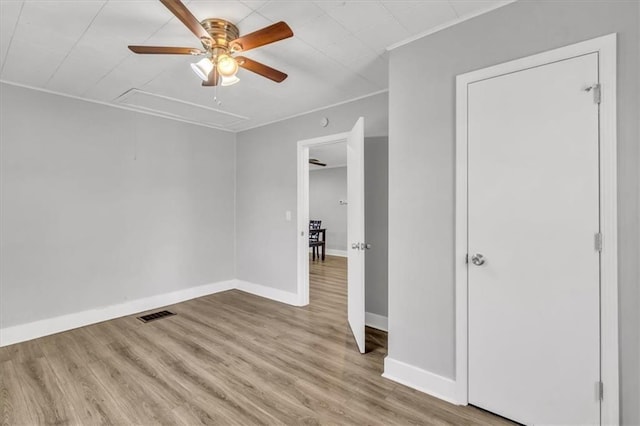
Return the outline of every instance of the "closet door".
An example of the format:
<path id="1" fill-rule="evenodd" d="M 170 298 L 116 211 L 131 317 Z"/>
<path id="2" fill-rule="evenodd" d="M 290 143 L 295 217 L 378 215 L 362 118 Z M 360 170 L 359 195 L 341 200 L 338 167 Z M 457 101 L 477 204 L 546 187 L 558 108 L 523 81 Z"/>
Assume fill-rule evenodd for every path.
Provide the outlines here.
<path id="1" fill-rule="evenodd" d="M 468 243 L 469 255 L 468 278 L 468 390 L 470 403 L 524 424 L 599 424 L 600 403 L 595 390 L 600 379 L 599 288 L 600 256 L 593 240 L 599 231 L 599 152 L 598 107 L 591 92 L 584 90 L 598 82 L 598 53 L 593 53 L 472 83 L 468 87 Z"/>

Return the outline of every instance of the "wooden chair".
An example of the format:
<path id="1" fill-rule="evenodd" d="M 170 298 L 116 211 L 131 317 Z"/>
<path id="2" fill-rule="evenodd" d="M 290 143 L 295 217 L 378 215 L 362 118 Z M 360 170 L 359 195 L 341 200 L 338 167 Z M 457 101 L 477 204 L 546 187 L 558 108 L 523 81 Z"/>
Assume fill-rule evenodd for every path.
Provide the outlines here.
<path id="1" fill-rule="evenodd" d="M 320 258 L 319 248 L 322 247 L 324 254 L 325 245 L 325 241 L 320 238 L 320 234 L 319 230 L 321 229 L 321 220 L 309 220 L 309 245 L 312 249 L 312 258 L 315 262 L 316 255 Z"/>

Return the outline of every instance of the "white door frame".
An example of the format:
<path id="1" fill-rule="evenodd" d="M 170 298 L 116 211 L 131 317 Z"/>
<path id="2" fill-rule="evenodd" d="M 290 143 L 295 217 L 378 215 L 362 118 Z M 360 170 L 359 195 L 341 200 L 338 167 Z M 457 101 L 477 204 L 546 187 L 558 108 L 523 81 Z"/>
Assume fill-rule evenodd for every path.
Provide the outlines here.
<path id="1" fill-rule="evenodd" d="M 346 143 L 349 132 L 335 134 L 316 138 L 298 141 L 297 146 L 297 190 L 298 194 L 297 209 L 297 235 L 298 239 L 297 250 L 297 294 L 299 306 L 304 306 L 309 304 L 309 249 L 307 236 L 309 224 L 309 148 L 344 142 Z"/>
<path id="2" fill-rule="evenodd" d="M 600 143 L 600 229 L 602 236 L 600 300 L 601 308 L 600 320 L 601 336 L 601 379 L 604 389 L 604 397 L 601 404 L 601 424 L 619 424 L 618 309 L 617 247 L 617 183 L 616 82 L 616 33 L 457 76 L 456 123 L 456 235 L 455 239 L 456 339 L 456 392 L 458 403 L 468 405 L 468 270 L 466 261 L 468 236 L 467 175 L 468 158 L 467 109 L 467 86 L 474 82 L 550 63 L 596 52 L 599 56 L 599 72 L 601 96 L 599 115 Z"/>

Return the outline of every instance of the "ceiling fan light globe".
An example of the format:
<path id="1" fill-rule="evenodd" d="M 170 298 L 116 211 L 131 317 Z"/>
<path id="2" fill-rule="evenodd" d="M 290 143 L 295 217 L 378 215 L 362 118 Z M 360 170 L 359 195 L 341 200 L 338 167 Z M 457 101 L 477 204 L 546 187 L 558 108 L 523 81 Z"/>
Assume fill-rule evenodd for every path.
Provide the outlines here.
<path id="1" fill-rule="evenodd" d="M 191 63 L 191 67 L 195 74 L 204 81 L 207 81 L 209 73 L 213 70 L 214 65 L 209 58 L 204 58 L 196 63 Z"/>
<path id="2" fill-rule="evenodd" d="M 233 75 L 228 77 L 224 76 L 221 77 L 221 81 L 220 85 L 223 86 L 230 86 L 235 84 L 239 82 L 240 80 L 237 76 Z"/>
<path id="3" fill-rule="evenodd" d="M 219 74 L 224 77 L 230 77 L 235 76 L 238 70 L 238 64 L 236 60 L 232 57 L 228 55 L 224 54 L 219 57 L 217 61 L 217 69 Z"/>

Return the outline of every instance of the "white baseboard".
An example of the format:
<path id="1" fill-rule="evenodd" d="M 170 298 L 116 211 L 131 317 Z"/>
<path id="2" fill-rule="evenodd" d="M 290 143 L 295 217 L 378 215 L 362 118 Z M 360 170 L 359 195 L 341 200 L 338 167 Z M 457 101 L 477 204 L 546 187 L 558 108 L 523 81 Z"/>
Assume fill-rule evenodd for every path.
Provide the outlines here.
<path id="1" fill-rule="evenodd" d="M 365 325 L 369 327 L 388 332 L 388 317 L 369 312 L 365 312 Z"/>
<path id="2" fill-rule="evenodd" d="M 279 302 L 295 306 L 301 306 L 298 294 L 277 289 L 263 285 L 253 283 L 241 280 L 235 280 L 235 288 L 242 291 Z"/>
<path id="3" fill-rule="evenodd" d="M 457 405 L 459 404 L 456 397 L 456 381 L 427 371 L 400 361 L 395 360 L 387 356 L 384 362 L 384 373 L 381 375 L 386 378 L 441 399 Z"/>
<path id="4" fill-rule="evenodd" d="M 165 306 L 208 295 L 228 290 L 235 288 L 235 280 L 229 280 L 176 291 L 134 300 L 119 304 L 79 312 L 0 329 L 0 347 L 5 346 L 65 331 L 84 326 Z"/>

